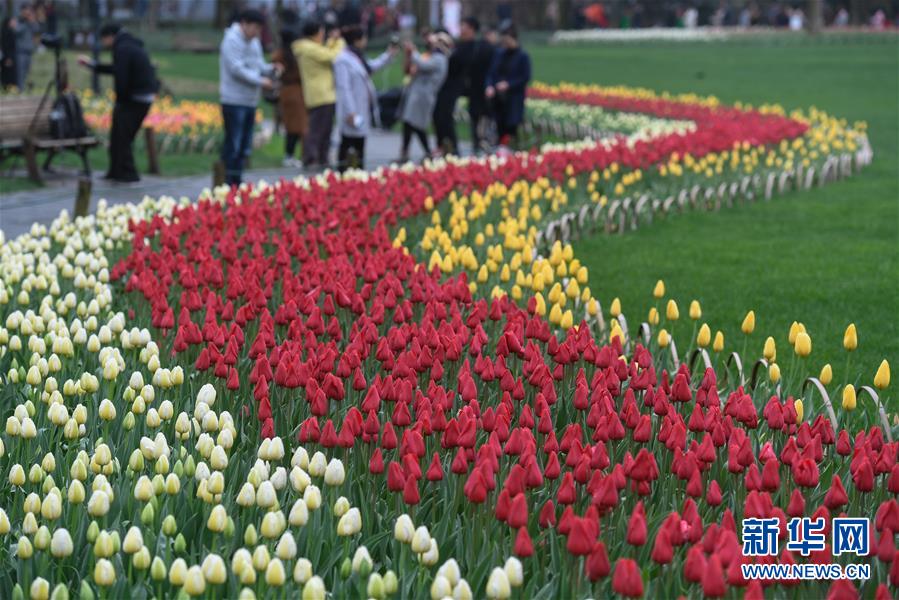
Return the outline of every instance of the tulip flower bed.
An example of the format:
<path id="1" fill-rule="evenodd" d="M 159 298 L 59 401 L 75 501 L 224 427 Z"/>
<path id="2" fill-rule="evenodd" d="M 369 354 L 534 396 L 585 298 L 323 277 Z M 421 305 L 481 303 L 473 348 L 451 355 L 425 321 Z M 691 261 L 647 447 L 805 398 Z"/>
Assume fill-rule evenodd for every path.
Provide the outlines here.
<path id="1" fill-rule="evenodd" d="M 894 532 L 899 531 L 899 445 L 870 402 L 836 420 L 802 385 L 811 339 L 799 327 L 783 377 L 754 378 L 730 368 L 679 360 L 662 345 L 630 335 L 615 301 L 604 311 L 570 245 L 541 243 L 547 222 L 576 206 L 611 208 L 626 191 L 659 189 L 681 179 L 746 174 L 766 163 L 827 161 L 824 144 L 864 145 L 861 133 L 768 111 L 718 107 L 713 100 L 590 91 L 589 101 L 697 125 L 653 137 L 546 146 L 540 152 L 441 163 L 210 192 L 194 204 L 164 200 L 99 209 L 96 216 L 71 222 L 65 216 L 0 248 L 0 408 L 0 467 L 7 483 L 0 491 L 0 585 L 14 597 L 240 597 L 509 598 L 731 596 L 764 597 L 763 583 L 742 578 L 742 563 L 850 563 L 826 550 L 755 559 L 742 555 L 741 520 L 753 517 L 777 517 L 784 547 L 789 517 L 871 517 L 871 555 L 854 560 L 871 566 L 869 582 L 772 582 L 768 595 L 890 598 L 899 584 Z M 882 395 L 890 384 L 886 361 L 872 382 Z M 669 304 L 664 317 L 677 321 L 677 307 Z"/>
<path id="2" fill-rule="evenodd" d="M 212 152 L 218 145 L 223 137 L 221 106 L 213 102 L 182 100 L 175 101 L 170 96 L 162 96 L 155 101 L 143 123 L 143 127 L 153 129 L 157 136 L 157 143 L 163 152 Z M 108 133 L 111 128 L 112 111 L 114 99 L 111 95 L 94 95 L 89 89 L 80 94 L 85 120 L 89 127 L 103 133 Z M 257 125 L 263 121 L 262 111 L 258 111 L 256 118 Z M 138 136 L 137 143 L 143 143 L 143 136 Z"/>

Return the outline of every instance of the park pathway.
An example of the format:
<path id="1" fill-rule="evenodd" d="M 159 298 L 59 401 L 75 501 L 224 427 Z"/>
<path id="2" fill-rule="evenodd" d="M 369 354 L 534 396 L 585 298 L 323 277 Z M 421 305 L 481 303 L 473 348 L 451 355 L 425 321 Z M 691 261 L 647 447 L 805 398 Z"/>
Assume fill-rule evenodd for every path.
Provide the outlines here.
<path id="1" fill-rule="evenodd" d="M 7 194 L 3 192 L 3 182 L 0 178 L 0 228 L 9 240 L 29 230 L 34 222 L 48 226 L 64 208 L 72 213 L 77 185 L 77 175 L 50 181 L 45 188 Z M 142 175 L 142 181 L 132 184 L 115 184 L 102 179 L 101 173 L 94 173 L 92 196 L 89 213 L 96 209 L 98 199 L 104 199 L 110 204 L 116 204 L 139 201 L 146 196 L 157 198 L 163 196 L 196 198 L 203 189 L 211 186 L 211 172 L 199 175 L 171 178 L 162 176 Z M 372 169 L 389 164 L 398 156 L 401 141 L 398 133 L 377 130 L 369 137 L 366 147 L 366 166 Z M 295 168 L 270 168 L 245 171 L 245 180 L 254 183 L 262 180 L 274 182 L 281 178 L 290 179 L 301 173 Z M 422 156 L 421 148 L 414 141 L 411 152 L 411 160 L 420 160 Z"/>

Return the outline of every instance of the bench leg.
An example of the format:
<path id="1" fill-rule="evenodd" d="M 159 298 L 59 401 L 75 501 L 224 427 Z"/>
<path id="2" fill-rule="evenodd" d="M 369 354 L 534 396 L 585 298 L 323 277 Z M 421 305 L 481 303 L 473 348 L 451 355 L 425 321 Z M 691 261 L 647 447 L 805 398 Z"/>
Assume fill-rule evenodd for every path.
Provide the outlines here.
<path id="1" fill-rule="evenodd" d="M 23 152 L 30 179 L 37 183 L 42 183 L 42 178 L 38 167 L 35 147 L 31 140 L 26 139 L 23 143 Z"/>
<path id="2" fill-rule="evenodd" d="M 43 171 L 49 171 L 52 161 L 56 154 L 56 150 L 51 148 L 47 153 L 47 156 L 44 162 L 43 167 Z"/>
<path id="3" fill-rule="evenodd" d="M 80 147 L 78 151 L 80 157 L 82 162 L 83 169 L 83 173 L 86 177 L 90 177 L 92 172 L 89 162 L 88 152 L 88 148 Z"/>

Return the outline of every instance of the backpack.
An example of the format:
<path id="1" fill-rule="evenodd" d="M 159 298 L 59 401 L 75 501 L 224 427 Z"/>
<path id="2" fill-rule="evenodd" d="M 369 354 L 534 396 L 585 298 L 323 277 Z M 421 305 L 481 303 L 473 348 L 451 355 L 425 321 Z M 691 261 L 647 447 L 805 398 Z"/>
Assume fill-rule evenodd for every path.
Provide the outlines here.
<path id="1" fill-rule="evenodd" d="M 56 99 L 49 116 L 50 120 L 50 133 L 54 139 L 69 139 L 86 137 L 88 132 L 81 107 L 77 97 L 71 92 L 61 93 Z"/>

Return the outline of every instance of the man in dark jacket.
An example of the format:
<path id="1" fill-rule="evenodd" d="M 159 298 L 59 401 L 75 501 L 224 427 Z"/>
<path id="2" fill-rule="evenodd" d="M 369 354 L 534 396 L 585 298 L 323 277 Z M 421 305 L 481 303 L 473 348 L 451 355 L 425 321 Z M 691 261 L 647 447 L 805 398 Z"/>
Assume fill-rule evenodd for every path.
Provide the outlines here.
<path id="1" fill-rule="evenodd" d="M 514 25 L 508 24 L 500 30 L 501 46 L 495 53 L 486 81 L 485 96 L 494 102 L 496 122 L 501 146 L 513 146 L 516 140 L 518 127 L 523 120 L 526 91 L 531 77 L 531 65 L 529 55 L 521 49 Z"/>
<path id="2" fill-rule="evenodd" d="M 132 147 L 133 141 L 140 129 L 158 90 L 158 82 L 148 54 L 141 41 L 117 24 L 107 24 L 101 28 L 100 35 L 104 48 L 112 50 L 113 59 L 111 64 L 96 64 L 85 56 L 78 57 L 80 63 L 103 74 L 111 74 L 114 79 L 115 99 L 110 136 L 109 155 L 109 169 L 105 178 L 121 182 L 134 182 L 140 179 L 135 166 Z"/>
<path id="3" fill-rule="evenodd" d="M 455 126 L 454 114 L 457 101 L 465 90 L 470 55 L 462 51 L 457 47 L 451 53 L 448 60 L 448 66 L 446 78 L 438 93 L 433 115 L 433 120 L 438 148 L 446 154 L 458 154 L 458 141 Z"/>
<path id="4" fill-rule="evenodd" d="M 468 100 L 473 153 L 477 153 L 480 149 L 480 140 L 479 125 L 481 118 L 487 114 L 487 104 L 484 93 L 487 74 L 492 62 L 495 48 L 487 39 L 477 39 L 480 25 L 477 19 L 473 17 L 468 17 L 462 20 L 460 28 L 460 40 L 454 55 L 458 54 L 460 61 L 464 63 L 466 68 L 464 86 L 464 94 Z"/>

